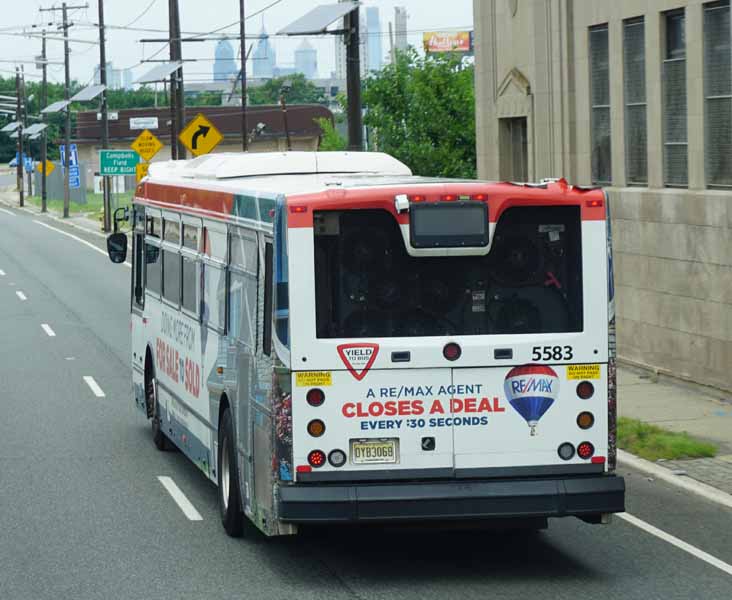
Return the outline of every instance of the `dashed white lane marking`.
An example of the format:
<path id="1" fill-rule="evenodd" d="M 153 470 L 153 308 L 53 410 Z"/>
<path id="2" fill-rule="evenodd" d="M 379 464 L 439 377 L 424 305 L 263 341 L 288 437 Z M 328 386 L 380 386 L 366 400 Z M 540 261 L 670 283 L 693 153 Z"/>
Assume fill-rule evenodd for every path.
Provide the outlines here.
<path id="1" fill-rule="evenodd" d="M 26 301 L 27 300 L 27 296 L 21 291 L 19 289 L 16 293 L 17 297 L 22 301 Z"/>
<path id="2" fill-rule="evenodd" d="M 92 391 L 96 397 L 105 397 L 105 393 L 97 383 L 92 376 L 83 376 L 83 379 Z"/>
<path id="3" fill-rule="evenodd" d="M 0 212 L 4 213 L 11 216 L 16 216 L 15 213 L 12 212 L 6 209 L 0 208 Z"/>
<path id="4" fill-rule="evenodd" d="M 57 335 L 56 334 L 52 328 L 47 324 L 42 322 L 41 326 L 45 332 L 49 337 L 54 337 Z"/>
<path id="5" fill-rule="evenodd" d="M 2 270 L 0 268 L 0 276 L 4 276 L 7 274 Z"/>
<path id="6" fill-rule="evenodd" d="M 106 252 L 93 244 L 79 237 L 55 227 L 53 227 L 47 224 L 37 220 L 34 220 L 33 222 L 56 232 L 64 235 L 84 245 L 105 256 L 107 256 L 107 252 Z M 131 263 L 127 262 L 122 263 L 129 268 L 131 268 Z"/>
<path id="7" fill-rule="evenodd" d="M 171 478 L 167 476 L 158 476 L 158 479 L 168 492 L 188 519 L 192 521 L 199 521 L 203 520 L 201 515 Z"/>
<path id="8" fill-rule="evenodd" d="M 729 575 L 732 575 L 732 565 L 729 564 L 678 538 L 661 530 L 646 522 L 628 513 L 618 513 L 618 517 L 672 545 L 713 566 L 721 570 Z"/>

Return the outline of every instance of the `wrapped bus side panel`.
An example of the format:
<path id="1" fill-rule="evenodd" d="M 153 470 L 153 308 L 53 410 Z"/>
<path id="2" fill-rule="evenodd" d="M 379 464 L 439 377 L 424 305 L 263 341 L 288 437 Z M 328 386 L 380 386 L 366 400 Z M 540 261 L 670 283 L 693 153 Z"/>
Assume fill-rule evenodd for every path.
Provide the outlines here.
<path id="1" fill-rule="evenodd" d="M 607 239 L 608 269 L 608 448 L 607 467 L 609 471 L 614 471 L 616 467 L 617 455 L 617 442 L 616 438 L 617 428 L 617 406 L 616 335 L 616 330 L 614 296 L 614 276 L 611 219 L 608 193 L 604 192 L 605 196 Z"/>

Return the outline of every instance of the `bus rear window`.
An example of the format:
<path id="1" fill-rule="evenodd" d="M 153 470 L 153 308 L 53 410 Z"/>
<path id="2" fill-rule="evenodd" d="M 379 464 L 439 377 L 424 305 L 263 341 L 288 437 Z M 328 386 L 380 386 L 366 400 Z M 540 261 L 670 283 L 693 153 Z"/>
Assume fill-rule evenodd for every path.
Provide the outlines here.
<path id="1" fill-rule="evenodd" d="M 579 206 L 552 207 L 516 207 L 506 210 L 499 219 L 488 256 L 416 258 L 408 254 L 397 222 L 390 213 L 380 210 L 322 211 L 315 213 L 316 330 L 318 338 L 401 337 L 459 335 L 524 334 L 582 331 L 581 219 Z"/>

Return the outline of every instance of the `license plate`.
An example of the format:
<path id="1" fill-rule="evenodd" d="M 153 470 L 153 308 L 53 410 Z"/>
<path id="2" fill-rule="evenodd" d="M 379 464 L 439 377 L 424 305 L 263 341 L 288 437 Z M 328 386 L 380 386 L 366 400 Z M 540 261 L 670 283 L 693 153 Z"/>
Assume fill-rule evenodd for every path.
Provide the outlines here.
<path id="1" fill-rule="evenodd" d="M 350 454 L 352 464 L 394 464 L 399 462 L 398 449 L 398 439 L 361 439 L 357 440 L 351 440 L 350 445 L 351 450 Z"/>

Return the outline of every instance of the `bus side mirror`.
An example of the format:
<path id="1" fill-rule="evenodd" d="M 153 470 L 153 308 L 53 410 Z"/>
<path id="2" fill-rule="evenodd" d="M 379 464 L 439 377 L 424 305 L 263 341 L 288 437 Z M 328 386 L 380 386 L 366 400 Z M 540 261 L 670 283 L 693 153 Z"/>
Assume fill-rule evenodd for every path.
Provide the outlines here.
<path id="1" fill-rule="evenodd" d="M 109 258 L 113 263 L 117 264 L 125 262 L 127 255 L 127 237 L 125 233 L 117 232 L 119 233 L 114 233 L 108 236 L 107 241 L 107 247 Z"/>

